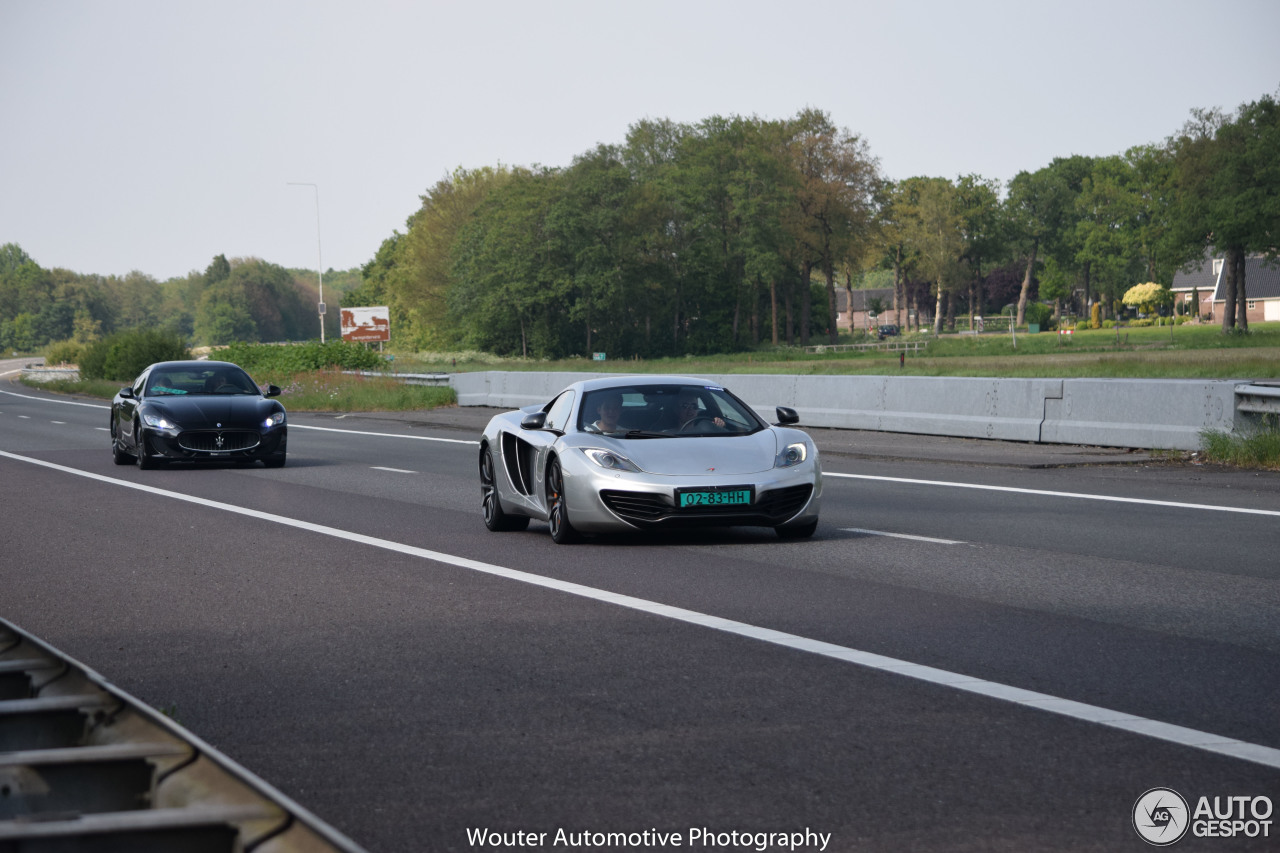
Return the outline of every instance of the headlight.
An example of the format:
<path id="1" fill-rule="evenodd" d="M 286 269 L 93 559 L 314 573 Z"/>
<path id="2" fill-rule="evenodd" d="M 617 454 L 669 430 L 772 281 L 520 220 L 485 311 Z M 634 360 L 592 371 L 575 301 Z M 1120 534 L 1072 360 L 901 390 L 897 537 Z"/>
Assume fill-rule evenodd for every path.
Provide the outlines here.
<path id="1" fill-rule="evenodd" d="M 802 442 L 798 442 L 789 445 L 775 458 L 775 468 L 781 468 L 790 467 L 804 462 L 807 458 L 807 445 Z"/>
<path id="2" fill-rule="evenodd" d="M 270 428 L 277 425 L 283 424 L 285 421 L 285 414 L 282 410 L 274 413 L 267 417 L 263 424 L 264 428 Z"/>
<path id="3" fill-rule="evenodd" d="M 583 448 L 582 451 L 592 462 L 601 467 L 611 470 L 640 473 L 641 469 L 624 456 L 613 451 L 596 448 Z"/>
<path id="4" fill-rule="evenodd" d="M 143 419 L 147 426 L 165 429 L 176 429 L 177 425 L 163 416 L 152 414 L 144 414 Z"/>

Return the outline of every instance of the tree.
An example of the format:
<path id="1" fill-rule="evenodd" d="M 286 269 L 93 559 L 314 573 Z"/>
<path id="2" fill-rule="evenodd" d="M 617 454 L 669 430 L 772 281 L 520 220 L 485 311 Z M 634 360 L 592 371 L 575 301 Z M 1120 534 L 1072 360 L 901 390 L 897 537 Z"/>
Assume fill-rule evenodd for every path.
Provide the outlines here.
<path id="1" fill-rule="evenodd" d="M 1015 238 L 1020 245 L 1025 262 L 1022 284 L 1018 299 L 1015 323 L 1020 326 L 1025 320 L 1025 312 L 1037 261 L 1043 248 L 1060 238 L 1071 197 L 1067 179 L 1055 162 L 1033 173 L 1020 172 L 1009 182 L 1008 208 Z"/>
<path id="2" fill-rule="evenodd" d="M 1154 282 L 1148 282 L 1131 287 L 1124 293 L 1122 300 L 1125 305 L 1132 306 L 1144 313 L 1150 313 L 1159 307 L 1163 307 L 1172 304 L 1173 299 L 1172 292 L 1164 285 Z"/>
<path id="3" fill-rule="evenodd" d="M 960 217 L 963 246 L 962 259 L 968 268 L 968 284 L 970 323 L 974 314 L 983 315 L 983 262 L 993 263 L 1004 252 L 1007 228 L 1000 199 L 1000 182 L 971 174 L 961 177 L 956 184 L 956 200 Z"/>
<path id="4" fill-rule="evenodd" d="M 1183 262 L 1199 262 L 1207 250 L 1214 249 L 1225 256 L 1225 306 L 1221 329 L 1247 331 L 1245 259 L 1249 254 L 1261 254 L 1274 261 L 1280 251 L 1280 157 L 1280 106 L 1272 96 L 1239 107 L 1233 119 L 1216 110 L 1194 110 L 1192 119 L 1169 144 L 1174 153 L 1172 181 L 1176 202 L 1173 230 L 1182 250 Z"/>
<path id="5" fill-rule="evenodd" d="M 801 344 L 807 344 L 811 312 L 809 286 L 811 271 L 816 267 L 824 274 L 830 319 L 829 340 L 833 345 L 837 341 L 835 279 L 835 266 L 844 259 L 861 255 L 870 239 L 874 210 L 874 195 L 879 186 L 878 162 L 870 154 L 865 141 L 846 130 L 835 127 L 826 114 L 809 108 L 801 112 L 790 124 L 789 150 L 798 180 L 791 223 L 791 233 L 797 242 L 801 275 Z"/>
<path id="6" fill-rule="evenodd" d="M 913 178 L 906 189 L 908 201 L 904 226 L 905 242 L 913 248 L 917 256 L 916 269 L 933 284 L 936 301 L 934 321 L 934 335 L 941 334 L 946 299 L 962 279 L 961 256 L 964 250 L 963 219 L 955 186 L 946 178 Z"/>

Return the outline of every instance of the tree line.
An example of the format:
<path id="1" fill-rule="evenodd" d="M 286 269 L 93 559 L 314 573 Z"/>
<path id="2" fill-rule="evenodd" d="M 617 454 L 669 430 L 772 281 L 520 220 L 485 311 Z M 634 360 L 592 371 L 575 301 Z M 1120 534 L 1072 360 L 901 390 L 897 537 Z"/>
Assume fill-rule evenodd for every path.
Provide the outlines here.
<path id="1" fill-rule="evenodd" d="M 551 358 L 605 351 L 613 357 L 651 357 L 732 351 L 761 345 L 836 341 L 837 290 L 851 290 L 870 278 L 893 282 L 890 310 L 899 326 L 930 318 L 935 333 L 964 313 L 981 315 L 1012 306 L 1022 324 L 1030 303 L 1110 317 L 1128 289 L 1139 282 L 1171 283 L 1174 272 L 1214 251 L 1226 258 L 1224 330 L 1247 327 L 1244 258 L 1255 253 L 1276 258 L 1280 219 L 1280 118 L 1275 97 L 1265 96 L 1234 111 L 1199 110 L 1167 140 L 1106 157 L 1064 156 L 1004 183 L 977 175 L 886 180 L 866 142 L 814 108 L 780 120 L 718 115 L 693 124 L 647 119 L 632 126 L 621 144 L 600 144 L 563 167 L 485 167 L 455 171 L 421 195 L 421 206 L 358 273 L 326 273 L 326 285 L 344 306 L 389 305 L 395 344 L 410 349 L 477 349 L 501 354 Z M 200 344 L 301 339 L 317 336 L 315 275 L 258 260 L 215 257 L 206 270 L 161 283 L 137 271 L 120 279 L 43 269 L 12 243 L 0 248 L 0 348 L 29 350 L 60 339 L 88 341 L 123 328 L 155 326 Z M 328 333 L 336 336 L 336 311 L 328 314 Z"/>
<path id="2" fill-rule="evenodd" d="M 15 243 L 0 245 L 0 351 L 33 352 L 53 342 L 72 342 L 83 346 L 129 329 L 154 329 L 196 344 L 298 340 L 319 336 L 317 275 L 312 271 L 289 269 L 255 258 L 228 260 L 223 254 L 213 258 L 205 270 L 162 282 L 137 270 L 124 276 L 103 276 L 42 267 Z M 338 295 L 359 285 L 359 271 L 327 271 L 325 285 Z M 325 328 L 335 337 L 338 333 L 336 311 Z"/>
<path id="3" fill-rule="evenodd" d="M 390 305 L 397 341 L 425 350 L 466 347 L 533 358 L 600 352 L 645 357 L 734 350 L 766 342 L 807 344 L 814 337 L 836 342 L 836 289 L 853 289 L 875 270 L 892 270 L 896 322 L 930 316 L 936 332 L 960 313 L 979 314 L 1013 305 L 1019 324 L 1034 300 L 1084 314 L 1115 315 L 1124 293 L 1139 281 L 1171 284 L 1175 271 L 1217 251 L 1229 259 L 1224 328 L 1245 327 L 1243 261 L 1246 254 L 1276 255 L 1280 222 L 1280 135 L 1275 98 L 1267 96 L 1234 111 L 1200 110 L 1162 144 L 1139 145 L 1112 157 L 1064 156 L 1004 184 L 978 175 L 885 180 L 865 141 L 814 109 L 784 120 L 716 116 L 691 125 L 651 119 L 633 125 L 621 144 L 599 145 L 563 168 L 490 167 L 456 171 L 423 194 L 421 207 L 363 269 L 364 283 L 343 305 Z"/>

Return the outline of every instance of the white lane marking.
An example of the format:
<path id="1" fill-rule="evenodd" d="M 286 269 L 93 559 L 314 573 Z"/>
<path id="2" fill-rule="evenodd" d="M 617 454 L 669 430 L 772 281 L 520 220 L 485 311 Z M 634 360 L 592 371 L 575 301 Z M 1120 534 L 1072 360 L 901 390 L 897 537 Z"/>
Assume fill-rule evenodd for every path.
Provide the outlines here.
<path id="1" fill-rule="evenodd" d="M 66 422 L 54 420 L 50 423 L 57 425 L 65 425 Z"/>
<path id="2" fill-rule="evenodd" d="M 415 474 L 419 472 L 410 470 L 381 466 L 371 466 L 371 470 L 377 470 L 395 473 L 410 474 Z"/>
<path id="3" fill-rule="evenodd" d="M 371 436 L 385 438 L 399 438 L 471 445 L 478 445 L 480 441 L 472 440 L 450 439 L 437 437 L 355 430 L 330 428 L 308 425 L 302 425 L 294 423 L 288 423 L 289 429 L 300 429 L 358 435 Z"/>
<path id="4" fill-rule="evenodd" d="M 1280 510 L 1271 510 L 1167 501 L 1150 499 L 1045 490 L 978 484 L 869 475 L 846 474 L 823 471 L 823 477 L 870 480 L 908 484 L 961 488 L 1054 497 L 1116 502 L 1165 507 L 1239 513 L 1280 517 Z"/>
<path id="5" fill-rule="evenodd" d="M 496 576 L 584 598 L 777 645 L 996 699 L 1181 745 L 1280 769 L 1280 749 L 1205 732 L 907 661 L 570 582 L 545 577 L 471 559 L 296 519 L 105 476 L 0 450 L 2 457 L 154 495 L 196 504 L 351 542 Z"/>
<path id="6" fill-rule="evenodd" d="M 0 394 L 41 402 L 54 403 L 102 409 L 110 409 L 109 405 L 98 404 L 67 400 L 56 399 L 20 394 L 8 391 L 0 391 Z"/>
<path id="7" fill-rule="evenodd" d="M 962 541 L 896 533 L 857 528 L 841 528 L 842 531 L 866 535 L 895 538 L 939 544 L 946 544 L 950 545 L 959 544 L 967 544 Z"/>

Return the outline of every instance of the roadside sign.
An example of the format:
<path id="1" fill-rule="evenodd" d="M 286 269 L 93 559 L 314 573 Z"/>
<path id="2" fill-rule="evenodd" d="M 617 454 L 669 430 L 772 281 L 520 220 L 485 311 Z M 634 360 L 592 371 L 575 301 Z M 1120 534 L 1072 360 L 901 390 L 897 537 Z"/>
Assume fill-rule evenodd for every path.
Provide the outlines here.
<path id="1" fill-rule="evenodd" d="M 354 342 L 389 342 L 389 309 L 386 305 L 375 307 L 341 307 L 341 335 L 343 340 Z"/>

